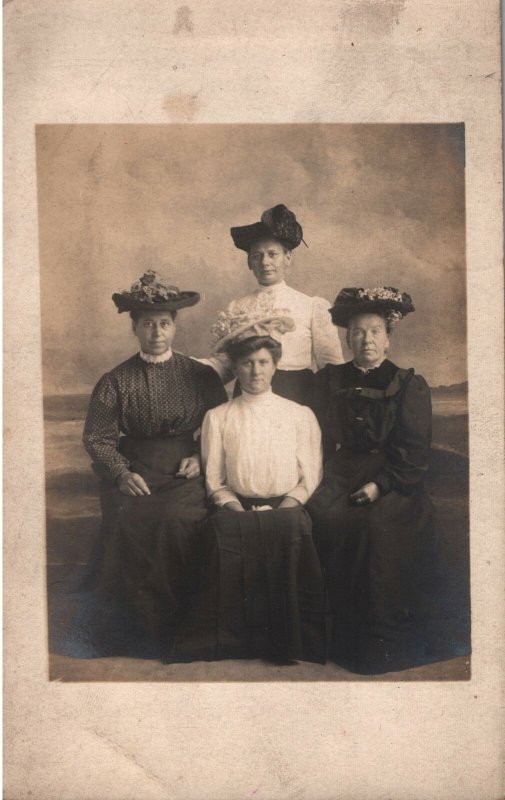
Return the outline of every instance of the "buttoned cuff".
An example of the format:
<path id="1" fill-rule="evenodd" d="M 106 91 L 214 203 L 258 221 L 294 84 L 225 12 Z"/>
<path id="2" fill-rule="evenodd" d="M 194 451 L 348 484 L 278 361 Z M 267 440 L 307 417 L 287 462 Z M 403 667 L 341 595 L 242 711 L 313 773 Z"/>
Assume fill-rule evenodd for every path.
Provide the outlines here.
<path id="1" fill-rule="evenodd" d="M 216 506 L 221 507 L 230 502 L 240 502 L 236 494 L 232 490 L 225 488 L 215 491 L 211 496 L 211 500 Z"/>
<path id="2" fill-rule="evenodd" d="M 129 470 L 129 462 L 125 461 L 124 462 L 120 462 L 113 465 L 109 468 L 110 474 L 114 481 L 124 472 Z"/>
<path id="3" fill-rule="evenodd" d="M 394 481 L 385 473 L 379 473 L 373 480 L 377 485 L 379 489 L 381 496 L 388 494 L 394 487 Z"/>
<path id="4" fill-rule="evenodd" d="M 291 490 L 286 493 L 285 495 L 293 498 L 299 502 L 302 506 L 305 505 L 309 498 L 308 493 L 305 487 L 299 484 Z"/>

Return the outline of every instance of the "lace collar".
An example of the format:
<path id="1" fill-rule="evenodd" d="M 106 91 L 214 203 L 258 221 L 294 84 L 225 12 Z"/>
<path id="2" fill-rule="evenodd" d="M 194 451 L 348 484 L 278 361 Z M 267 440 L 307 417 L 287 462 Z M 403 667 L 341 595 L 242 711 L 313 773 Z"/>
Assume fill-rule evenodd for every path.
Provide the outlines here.
<path id="1" fill-rule="evenodd" d="M 153 355 L 147 354 L 142 351 L 139 352 L 140 358 L 144 361 L 150 364 L 161 364 L 166 362 L 171 359 L 173 354 L 171 349 L 168 349 L 165 353 L 158 355 Z"/>
<path id="2" fill-rule="evenodd" d="M 354 359 L 353 361 L 353 366 L 363 374 L 366 375 L 375 370 L 380 368 L 386 359 L 385 357 L 380 363 L 374 366 L 370 367 L 363 367 L 358 364 Z"/>

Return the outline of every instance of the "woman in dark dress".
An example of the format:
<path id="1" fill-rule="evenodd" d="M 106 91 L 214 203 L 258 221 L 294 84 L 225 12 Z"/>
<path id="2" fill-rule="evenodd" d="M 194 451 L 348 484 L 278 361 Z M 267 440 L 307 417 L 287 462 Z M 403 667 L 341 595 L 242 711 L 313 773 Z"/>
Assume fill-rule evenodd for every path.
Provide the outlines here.
<path id="1" fill-rule="evenodd" d="M 195 437 L 207 411 L 225 401 L 227 396 L 215 371 L 171 349 L 177 310 L 198 303 L 199 295 L 194 292 L 181 292 L 151 270 L 147 272 L 127 291 L 112 296 L 119 312 L 130 312 L 133 330 L 140 343 L 141 351 L 103 376 L 93 391 L 85 424 L 83 440 L 100 480 L 102 526 L 80 597 L 80 607 L 64 645 L 67 654 L 83 657 L 114 655 L 165 656 L 195 583 L 195 572 L 200 556 L 198 526 L 207 513 L 205 487 L 200 468 L 199 446 Z"/>
<path id="2" fill-rule="evenodd" d="M 347 328 L 347 342 L 354 355 L 353 360 L 341 365 L 328 365 L 317 374 L 315 406 L 323 433 L 324 475 L 322 483 L 309 502 L 308 508 L 313 520 L 314 539 L 325 571 L 333 618 L 333 631 L 330 652 L 331 659 L 353 671 L 367 674 L 402 669 L 432 660 L 426 650 L 426 644 L 413 619 L 413 599 L 416 579 L 420 577 L 420 565 L 433 548 L 433 507 L 422 482 L 428 467 L 431 433 L 431 409 L 430 390 L 425 380 L 412 369 L 401 369 L 386 357 L 392 325 L 414 309 L 410 296 L 388 287 L 371 289 L 343 289 L 330 310 L 334 324 Z"/>

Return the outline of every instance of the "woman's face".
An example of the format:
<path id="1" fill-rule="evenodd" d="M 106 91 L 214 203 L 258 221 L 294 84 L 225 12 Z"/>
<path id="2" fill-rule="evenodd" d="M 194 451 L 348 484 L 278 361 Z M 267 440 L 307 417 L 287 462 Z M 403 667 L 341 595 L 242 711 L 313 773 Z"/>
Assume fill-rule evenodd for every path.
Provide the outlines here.
<path id="1" fill-rule="evenodd" d="M 133 322 L 132 328 L 140 343 L 141 349 L 144 353 L 151 355 L 162 355 L 170 349 L 175 333 L 176 327 L 174 319 L 169 311 L 156 311 L 143 313 L 138 320 Z"/>
<path id="2" fill-rule="evenodd" d="M 386 330 L 386 322 L 382 316 L 375 314 L 362 314 L 352 318 L 349 324 L 347 334 L 347 342 L 354 355 L 354 359 L 360 366 L 370 368 L 378 365 L 384 360 L 389 344 L 389 337 Z"/>
<path id="3" fill-rule="evenodd" d="M 291 258 L 291 252 L 285 250 L 283 246 L 276 240 L 265 239 L 255 242 L 251 247 L 248 256 L 248 263 L 249 267 L 253 272 L 259 284 L 266 286 L 274 285 L 284 280 L 286 271 L 289 265 Z"/>
<path id="4" fill-rule="evenodd" d="M 269 390 L 276 367 L 273 360 L 271 352 L 265 348 L 261 349 L 248 355 L 238 359 L 235 363 L 235 371 L 242 390 L 250 394 L 259 394 Z"/>

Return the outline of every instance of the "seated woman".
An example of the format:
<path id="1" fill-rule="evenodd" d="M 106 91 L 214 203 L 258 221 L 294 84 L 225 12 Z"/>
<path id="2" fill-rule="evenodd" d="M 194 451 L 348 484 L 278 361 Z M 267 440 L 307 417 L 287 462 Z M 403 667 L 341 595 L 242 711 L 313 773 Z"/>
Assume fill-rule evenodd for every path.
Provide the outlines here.
<path id="1" fill-rule="evenodd" d="M 410 296 L 389 287 L 370 289 L 342 289 L 330 311 L 334 324 L 347 328 L 347 342 L 354 359 L 342 365 L 327 365 L 316 377 L 316 409 L 322 429 L 325 459 L 323 481 L 307 507 L 314 524 L 314 538 L 325 571 L 333 614 L 333 630 L 330 658 L 357 673 L 378 673 L 405 668 L 431 660 L 426 652 L 424 640 L 414 628 L 412 619 L 413 583 L 423 558 L 433 545 L 431 530 L 433 507 L 422 482 L 428 467 L 431 431 L 431 409 L 430 390 L 425 380 L 412 369 L 400 369 L 386 357 L 392 324 L 414 310 Z"/>
<path id="2" fill-rule="evenodd" d="M 194 574 L 199 555 L 198 523 L 207 515 L 205 488 L 195 436 L 207 411 L 226 400 L 226 394 L 215 371 L 171 349 L 176 328 L 175 321 L 177 310 L 199 302 L 197 292 L 182 292 L 149 270 L 127 291 L 112 296 L 119 313 L 130 312 L 133 331 L 140 344 L 141 351 L 104 375 L 93 390 L 85 425 L 83 440 L 100 480 L 102 525 L 81 597 L 81 604 L 66 640 L 65 653 L 81 657 L 113 655 L 163 656 L 168 652 L 177 623 L 194 584 Z"/>
<path id="3" fill-rule="evenodd" d="M 292 328 L 292 322 L 273 309 L 269 315 L 247 320 L 229 317 L 226 327 L 222 320 L 215 330 L 221 337 L 217 350 L 225 348 L 233 363 L 242 389 L 242 395 L 207 413 L 202 428 L 202 454 L 209 497 L 216 507 L 204 528 L 207 550 L 207 558 L 202 595 L 186 622 L 174 652 L 174 660 L 238 658 L 266 658 L 282 661 L 301 659 L 323 662 L 326 656 L 324 587 L 319 560 L 312 541 L 310 518 L 303 507 L 320 481 L 322 468 L 320 431 L 314 413 L 308 408 L 274 394 L 271 389 L 271 382 L 281 355 L 280 332 Z"/>

